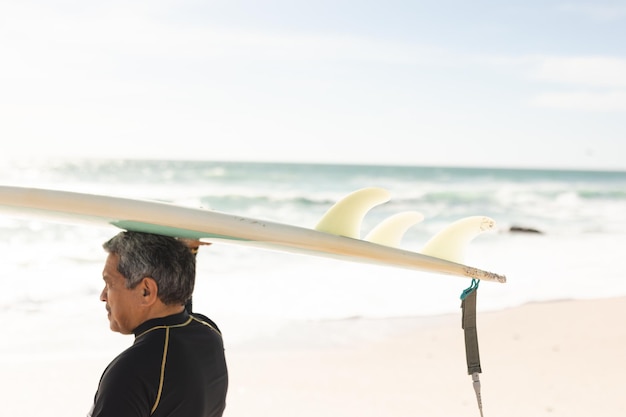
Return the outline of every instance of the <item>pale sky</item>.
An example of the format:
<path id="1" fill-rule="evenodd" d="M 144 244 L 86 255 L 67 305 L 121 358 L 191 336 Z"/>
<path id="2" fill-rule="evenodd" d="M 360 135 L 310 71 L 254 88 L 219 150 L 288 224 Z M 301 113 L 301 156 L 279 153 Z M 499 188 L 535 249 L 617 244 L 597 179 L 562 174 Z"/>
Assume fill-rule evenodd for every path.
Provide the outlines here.
<path id="1" fill-rule="evenodd" d="M 431 165 L 626 169 L 626 3 L 622 1 L 520 1 L 280 0 L 179 0 L 171 1 L 1 0 L 0 5 L 0 132 L 2 156 L 155 158 Z"/>

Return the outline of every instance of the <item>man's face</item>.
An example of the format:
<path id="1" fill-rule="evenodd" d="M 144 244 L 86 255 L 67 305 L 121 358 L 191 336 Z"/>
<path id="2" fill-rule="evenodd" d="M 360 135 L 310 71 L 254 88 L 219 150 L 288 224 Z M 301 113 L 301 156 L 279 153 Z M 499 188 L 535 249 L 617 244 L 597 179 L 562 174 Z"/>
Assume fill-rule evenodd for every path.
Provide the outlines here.
<path id="1" fill-rule="evenodd" d="M 103 272 L 104 288 L 100 296 L 100 300 L 106 303 L 106 307 L 111 330 L 117 332 L 124 334 L 131 334 L 135 328 L 141 324 L 144 319 L 142 315 L 143 311 L 141 307 L 142 295 L 143 290 L 139 284 L 133 289 L 126 288 L 126 279 L 118 271 L 119 256 L 110 253 L 107 258 Z"/>

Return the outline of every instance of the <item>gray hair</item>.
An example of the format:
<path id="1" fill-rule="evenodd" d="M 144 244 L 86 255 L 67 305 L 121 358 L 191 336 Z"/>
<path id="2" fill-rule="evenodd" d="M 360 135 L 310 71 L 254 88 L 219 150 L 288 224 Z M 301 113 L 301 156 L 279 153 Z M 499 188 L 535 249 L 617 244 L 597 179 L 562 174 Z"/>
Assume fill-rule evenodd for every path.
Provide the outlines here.
<path id="1" fill-rule="evenodd" d="M 126 288 L 134 288 L 145 276 L 154 279 L 158 287 L 158 297 L 165 304 L 184 304 L 191 299 L 195 282 L 195 257 L 187 246 L 177 239 L 166 236 L 137 232 L 126 231 L 118 234 L 103 244 L 103 248 L 109 253 L 119 256 L 118 272 L 126 278 Z"/>

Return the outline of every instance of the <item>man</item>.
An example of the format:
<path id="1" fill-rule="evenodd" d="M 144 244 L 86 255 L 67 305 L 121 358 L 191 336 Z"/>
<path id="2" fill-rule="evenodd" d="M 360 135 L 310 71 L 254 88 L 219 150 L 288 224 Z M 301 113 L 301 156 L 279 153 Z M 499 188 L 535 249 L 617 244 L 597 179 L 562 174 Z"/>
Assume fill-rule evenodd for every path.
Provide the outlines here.
<path id="1" fill-rule="evenodd" d="M 195 256 L 183 242 L 171 237 L 135 232 L 121 232 L 103 245 L 108 254 L 103 272 L 105 286 L 99 298 L 105 303 L 111 330 L 124 334 L 135 334 L 134 344 L 111 362 L 102 375 L 89 417 L 161 417 L 217 417 L 223 414 L 228 383 L 228 378 L 221 335 L 216 325 L 204 316 L 187 312 L 184 307 L 191 298 L 195 281 Z"/>

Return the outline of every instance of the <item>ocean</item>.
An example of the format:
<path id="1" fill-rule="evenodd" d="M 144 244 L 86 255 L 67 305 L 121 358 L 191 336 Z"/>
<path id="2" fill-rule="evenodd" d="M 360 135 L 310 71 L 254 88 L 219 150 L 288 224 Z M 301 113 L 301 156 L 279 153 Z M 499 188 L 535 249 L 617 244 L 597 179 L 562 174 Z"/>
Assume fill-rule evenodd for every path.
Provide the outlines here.
<path id="1" fill-rule="evenodd" d="M 626 279 L 621 262 L 626 241 L 626 172 L 609 172 L 441 167 L 378 166 L 194 161 L 95 160 L 9 161 L 0 166 L 0 184 L 41 187 L 169 202 L 312 228 L 326 211 L 340 197 L 363 187 L 378 186 L 391 191 L 392 200 L 370 211 L 363 222 L 363 235 L 387 216 L 406 210 L 420 211 L 426 218 L 407 232 L 401 247 L 418 251 L 428 239 L 452 221 L 480 214 L 496 220 L 496 230 L 479 236 L 469 245 L 465 264 L 507 275 L 507 284 L 484 282 L 479 287 L 478 312 L 508 308 L 531 302 L 626 296 Z M 200 248 L 194 307 L 219 323 L 231 344 L 245 343 L 258 335 L 272 335 L 285 324 L 327 320 L 387 319 L 459 313 L 459 295 L 470 283 L 470 279 L 346 262 L 226 244 Z M 20 336 L 0 340 L 0 353 L 41 354 L 51 351 L 70 352 L 107 349 L 110 337 L 104 306 L 98 299 L 102 286 L 101 272 L 105 256 L 101 244 L 116 233 L 116 229 L 66 225 L 0 216 L 0 251 L 4 265 L 0 286 L 0 319 L 9 333 Z M 534 229 L 542 233 L 511 232 L 512 227 Z"/>

